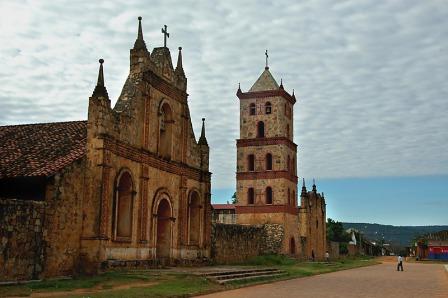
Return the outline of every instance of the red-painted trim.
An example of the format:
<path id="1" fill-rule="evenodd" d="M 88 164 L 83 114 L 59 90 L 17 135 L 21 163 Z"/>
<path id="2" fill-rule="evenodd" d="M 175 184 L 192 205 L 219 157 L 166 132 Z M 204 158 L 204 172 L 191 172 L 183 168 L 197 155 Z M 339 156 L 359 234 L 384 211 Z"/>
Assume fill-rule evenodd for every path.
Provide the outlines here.
<path id="1" fill-rule="evenodd" d="M 287 179 L 295 183 L 299 182 L 298 181 L 298 177 L 287 171 L 275 171 L 265 170 L 267 171 L 247 172 L 237 172 L 237 180 L 248 180 L 269 179 L 278 179 L 280 178 Z"/>
<path id="2" fill-rule="evenodd" d="M 298 208 L 294 206 L 290 205 L 249 205 L 245 206 L 236 206 L 236 214 L 249 214 L 253 213 L 257 214 L 264 213 L 287 213 L 295 215 L 299 214 L 298 213 Z"/>
<path id="3" fill-rule="evenodd" d="M 282 89 L 274 90 L 261 91 L 251 92 L 241 92 L 240 89 L 239 89 L 236 95 L 240 100 L 243 99 L 265 98 L 271 97 L 275 97 L 279 96 L 284 98 L 288 100 L 290 103 L 295 104 L 296 100 L 295 96 L 291 96 L 289 93 Z"/>
<path id="4" fill-rule="evenodd" d="M 243 147 L 256 146 L 277 145 L 282 144 L 287 146 L 292 150 L 297 153 L 297 145 L 294 143 L 289 139 L 285 137 L 271 137 L 269 138 L 260 138 L 242 139 L 238 139 L 236 140 L 237 144 L 237 148 Z"/>
<path id="5" fill-rule="evenodd" d="M 147 82 L 153 87 L 167 96 L 176 100 L 182 103 L 186 103 L 186 102 L 188 95 L 185 91 L 179 89 L 172 84 L 169 83 L 160 77 L 155 73 L 151 71 L 148 71 L 144 73 L 144 80 Z"/>

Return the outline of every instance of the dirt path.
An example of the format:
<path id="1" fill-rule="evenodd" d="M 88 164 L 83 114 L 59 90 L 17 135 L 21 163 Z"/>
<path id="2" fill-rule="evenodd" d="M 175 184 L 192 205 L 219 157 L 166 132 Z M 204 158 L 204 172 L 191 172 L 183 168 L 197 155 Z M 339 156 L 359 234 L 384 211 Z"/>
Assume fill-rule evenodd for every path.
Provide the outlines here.
<path id="1" fill-rule="evenodd" d="M 223 298 L 227 297 L 238 298 L 261 298 L 266 297 L 270 298 L 307 297 L 379 297 L 383 298 L 390 297 L 439 297 L 448 298 L 448 276 L 443 265 L 433 264 L 404 263 L 404 272 L 397 272 L 395 262 L 387 262 L 382 264 L 378 265 L 342 271 L 309 277 L 278 282 L 212 294 L 200 297 L 207 298 Z"/>

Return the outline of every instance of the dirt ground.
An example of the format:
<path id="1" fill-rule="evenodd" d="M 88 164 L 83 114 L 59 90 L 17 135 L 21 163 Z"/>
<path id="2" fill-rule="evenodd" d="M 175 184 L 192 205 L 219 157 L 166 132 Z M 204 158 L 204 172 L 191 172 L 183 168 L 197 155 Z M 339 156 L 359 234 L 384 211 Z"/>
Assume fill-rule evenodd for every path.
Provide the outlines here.
<path id="1" fill-rule="evenodd" d="M 445 271 L 444 264 L 434 264 L 404 263 L 404 271 L 397 272 L 395 258 L 382 259 L 382 264 L 378 265 L 336 272 L 309 277 L 301 278 L 244 288 L 202 296 L 202 298 L 261 298 L 266 297 L 270 298 L 307 297 L 379 297 L 383 298 L 390 297 L 441 297 L 448 298 L 448 275 Z"/>

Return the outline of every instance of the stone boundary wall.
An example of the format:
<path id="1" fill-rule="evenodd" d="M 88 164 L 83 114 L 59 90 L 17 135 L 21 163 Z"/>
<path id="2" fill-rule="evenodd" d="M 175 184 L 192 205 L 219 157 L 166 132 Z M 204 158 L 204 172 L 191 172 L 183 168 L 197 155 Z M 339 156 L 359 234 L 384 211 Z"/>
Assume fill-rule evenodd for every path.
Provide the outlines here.
<path id="1" fill-rule="evenodd" d="M 19 280 L 38 279 L 44 268 L 45 247 L 44 232 L 43 227 L 45 216 L 46 203 L 41 201 L 29 201 L 10 199 L 4 199 L 0 198 L 0 280 L 4 281 L 13 280 Z"/>
<path id="2" fill-rule="evenodd" d="M 252 257 L 268 254 L 277 254 L 281 252 L 284 235 L 284 226 L 276 224 L 254 225 L 220 224 L 217 223 L 212 225 L 212 239 L 211 256 L 214 262 L 220 264 L 230 264 L 243 262 Z"/>
<path id="3" fill-rule="evenodd" d="M 339 246 L 339 242 L 331 241 L 327 240 L 327 251 L 329 252 L 330 256 L 330 258 L 332 258 L 336 259 L 340 257 Z"/>

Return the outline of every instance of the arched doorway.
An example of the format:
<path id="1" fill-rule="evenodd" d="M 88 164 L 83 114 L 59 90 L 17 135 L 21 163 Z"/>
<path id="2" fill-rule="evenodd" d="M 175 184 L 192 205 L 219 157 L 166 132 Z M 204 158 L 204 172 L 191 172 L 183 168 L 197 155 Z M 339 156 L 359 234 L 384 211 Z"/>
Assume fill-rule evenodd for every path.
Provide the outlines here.
<path id="1" fill-rule="evenodd" d="M 157 258 L 170 258 L 171 242 L 171 207 L 168 199 L 164 198 L 159 203 L 157 210 L 157 227 L 156 250 L 156 254 Z"/>
<path id="2" fill-rule="evenodd" d="M 199 194 L 195 191 L 193 191 L 190 196 L 189 209 L 189 243 L 192 244 L 197 245 L 199 244 L 200 236 L 200 210 L 201 206 L 200 205 L 200 199 Z"/>
<path id="3" fill-rule="evenodd" d="M 291 255 L 295 255 L 296 253 L 296 246 L 294 237 L 291 237 L 290 242 L 290 253 Z"/>

